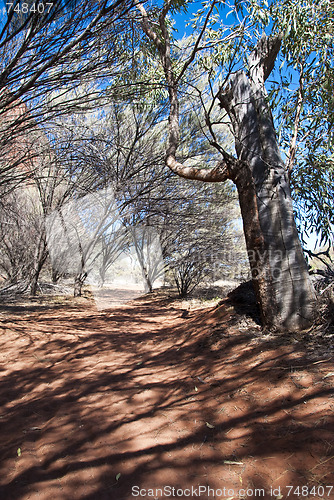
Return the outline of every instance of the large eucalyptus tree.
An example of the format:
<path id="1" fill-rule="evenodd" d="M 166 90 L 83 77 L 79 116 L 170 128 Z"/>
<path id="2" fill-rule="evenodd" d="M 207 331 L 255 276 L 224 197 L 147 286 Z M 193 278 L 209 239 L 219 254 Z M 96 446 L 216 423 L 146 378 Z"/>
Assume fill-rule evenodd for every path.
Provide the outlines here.
<path id="1" fill-rule="evenodd" d="M 216 0 L 208 1 L 197 17 L 199 34 L 188 51 L 177 51 L 171 36 L 170 14 L 189 3 L 166 0 L 161 8 L 149 12 L 139 0 L 136 5 L 140 14 L 141 27 L 154 47 L 162 69 L 170 104 L 169 123 L 169 135 L 165 159 L 166 165 L 181 177 L 207 182 L 221 182 L 231 179 L 237 187 L 254 287 L 261 311 L 264 326 L 295 330 L 309 327 L 314 317 L 316 299 L 304 258 L 296 227 L 289 180 L 296 154 L 296 130 L 292 137 L 290 150 L 285 163 L 280 151 L 266 87 L 266 82 L 273 71 L 281 47 L 286 60 L 293 60 L 297 53 L 290 48 L 297 47 L 305 51 L 304 67 L 312 65 L 311 53 L 321 65 L 324 50 L 332 50 L 332 44 L 317 43 L 323 34 L 314 21 L 319 20 L 332 30 L 333 23 L 333 4 L 326 0 L 303 4 L 296 1 L 275 2 L 270 6 L 254 1 L 236 2 L 231 9 L 236 22 L 224 26 L 222 20 L 226 12 L 226 4 Z M 180 93 L 194 86 L 194 68 L 196 64 L 207 76 L 209 92 L 212 96 L 211 104 L 204 109 L 205 123 L 203 127 L 212 145 L 220 154 L 220 159 L 214 168 L 187 166 L 177 159 L 180 136 L 179 118 L 180 114 Z M 219 105 L 227 118 L 234 137 L 234 151 L 228 151 L 217 140 L 212 112 Z M 303 8 L 304 15 L 293 26 L 292 12 Z M 222 3 L 225 7 L 221 14 L 218 8 Z M 298 131 L 298 107 L 295 122 Z M 280 9 L 285 9 L 286 13 L 283 17 Z"/>

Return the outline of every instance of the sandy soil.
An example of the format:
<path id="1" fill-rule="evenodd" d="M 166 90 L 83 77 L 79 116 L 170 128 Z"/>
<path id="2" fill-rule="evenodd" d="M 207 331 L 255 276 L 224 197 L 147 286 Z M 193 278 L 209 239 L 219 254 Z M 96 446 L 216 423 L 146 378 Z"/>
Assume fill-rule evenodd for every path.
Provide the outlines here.
<path id="1" fill-rule="evenodd" d="M 107 499 L 118 500 L 166 498 L 237 499 L 334 499 L 334 388 L 334 368 L 331 347 L 315 353 L 302 335 L 286 335 L 280 338 L 262 333 L 256 323 L 226 301 L 218 308 L 192 310 L 183 318 L 181 303 L 155 293 L 112 310 L 99 312 L 89 299 L 5 305 L 0 307 L 0 485 L 0 500 L 80 500 Z"/>

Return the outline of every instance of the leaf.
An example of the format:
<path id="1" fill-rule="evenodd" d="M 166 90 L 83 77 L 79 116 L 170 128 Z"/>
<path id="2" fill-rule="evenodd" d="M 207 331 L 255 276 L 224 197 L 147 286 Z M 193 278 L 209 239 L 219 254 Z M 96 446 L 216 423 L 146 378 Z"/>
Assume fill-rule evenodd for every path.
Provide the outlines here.
<path id="1" fill-rule="evenodd" d="M 17 451 L 17 456 L 20 457 L 22 453 L 21 450 L 21 448 L 18 448 Z"/>
<path id="2" fill-rule="evenodd" d="M 215 428 L 215 426 L 207 422 L 206 421 L 206 426 L 211 429 Z"/>
<path id="3" fill-rule="evenodd" d="M 116 476 L 116 481 L 118 481 L 120 479 L 121 475 L 121 473 L 118 473 Z"/>

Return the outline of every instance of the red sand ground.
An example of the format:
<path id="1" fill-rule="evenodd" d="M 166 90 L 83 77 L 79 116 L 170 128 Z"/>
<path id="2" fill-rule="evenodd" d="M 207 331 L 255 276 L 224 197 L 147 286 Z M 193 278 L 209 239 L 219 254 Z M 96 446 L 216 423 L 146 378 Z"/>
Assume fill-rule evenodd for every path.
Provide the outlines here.
<path id="1" fill-rule="evenodd" d="M 334 499 L 333 389 L 334 369 L 332 356 L 310 356 L 301 337 L 287 336 L 280 340 L 262 335 L 258 326 L 248 327 L 235 321 L 236 312 L 226 303 L 218 308 L 194 311 L 183 319 L 179 304 L 155 295 L 146 296 L 122 307 L 99 313 L 89 300 L 43 306 L 1 307 L 0 363 L 0 500 L 76 500 L 111 499 L 118 500 L 166 498 L 237 499 Z"/>

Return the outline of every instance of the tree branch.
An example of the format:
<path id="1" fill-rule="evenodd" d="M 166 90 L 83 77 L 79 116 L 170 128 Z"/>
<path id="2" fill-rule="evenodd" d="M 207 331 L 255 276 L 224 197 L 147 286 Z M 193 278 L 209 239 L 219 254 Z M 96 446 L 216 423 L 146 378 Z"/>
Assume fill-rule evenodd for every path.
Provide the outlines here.
<path id="1" fill-rule="evenodd" d="M 274 67 L 275 62 L 280 49 L 282 39 L 282 35 L 272 36 L 267 37 L 264 33 L 261 38 L 248 58 L 250 76 L 253 81 L 258 81 L 259 79 L 264 83 L 269 76 Z"/>
<path id="2" fill-rule="evenodd" d="M 151 29 L 150 22 L 146 10 L 142 4 L 139 0 L 135 0 L 134 5 L 136 6 L 140 13 L 142 17 L 142 26 L 143 30 L 146 34 L 154 43 L 160 53 L 163 48 L 162 44 L 156 33 Z"/>
<path id="3" fill-rule="evenodd" d="M 299 85 L 297 97 L 297 102 L 296 113 L 294 123 L 294 128 L 289 150 L 289 155 L 287 161 L 286 166 L 288 173 L 289 178 L 291 178 L 294 162 L 296 154 L 296 148 L 300 118 L 302 108 L 303 100 L 303 85 L 304 81 L 303 66 L 301 68 L 301 72 L 299 81 Z"/>
<path id="4" fill-rule="evenodd" d="M 213 9 L 216 3 L 216 0 L 214 0 L 208 12 L 201 31 L 196 41 L 193 49 L 189 58 L 185 63 L 183 67 L 176 80 L 176 82 L 179 82 L 187 69 L 194 59 L 198 50 L 200 50 L 199 45 L 205 31 L 210 17 Z"/>
<path id="5" fill-rule="evenodd" d="M 135 0 L 135 4 L 142 16 L 142 27 L 147 36 L 152 40 L 159 52 L 168 87 L 170 105 L 168 145 L 165 158 L 166 165 L 175 173 L 181 177 L 192 180 L 198 180 L 204 182 L 223 182 L 232 177 L 232 172 L 237 164 L 237 160 L 226 153 L 223 154 L 224 160 L 218 163 L 216 167 L 209 169 L 193 167 L 187 167 L 176 160 L 176 154 L 179 144 L 180 137 L 179 126 L 179 116 L 178 83 L 180 76 L 176 79 L 173 71 L 172 66 L 169 34 L 165 23 L 165 19 L 170 7 L 171 0 L 166 1 L 159 17 L 159 22 L 163 38 L 163 43 L 158 37 L 151 27 L 146 10 L 139 0 Z M 189 59 L 185 63 L 181 72 L 181 77 L 193 60 L 198 49 L 199 43 L 204 31 L 216 0 L 214 0 L 210 10 L 207 16 L 202 30 Z"/>
<path id="6" fill-rule="evenodd" d="M 166 165 L 175 173 L 179 176 L 191 180 L 196 180 L 204 182 L 223 182 L 232 177 L 228 164 L 228 163 L 223 161 L 218 163 L 216 167 L 208 169 L 193 167 L 188 167 L 178 162 L 173 155 L 167 155 L 165 161 Z"/>
<path id="7" fill-rule="evenodd" d="M 5 105 L 9 106 L 13 102 L 20 98 L 34 86 L 38 79 L 58 62 L 59 62 L 75 48 L 79 46 L 80 42 L 84 40 L 87 35 L 94 29 L 101 19 L 111 12 L 116 10 L 118 6 L 122 5 L 123 0 L 115 0 L 113 4 L 107 7 L 107 0 L 105 0 L 97 14 L 83 31 L 75 38 L 71 40 L 58 52 L 50 57 L 47 56 L 44 63 L 38 68 L 27 82 L 22 85 L 18 91 L 13 93 L 8 99 Z M 0 75 L 0 79 L 4 77 L 4 74 Z M 25 45 L 26 41 L 23 42 Z"/>

